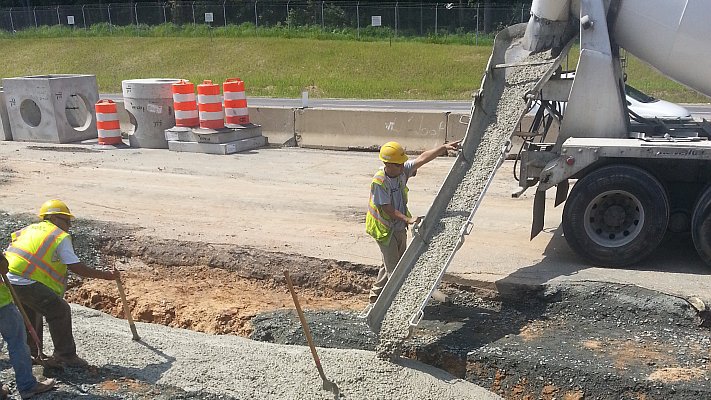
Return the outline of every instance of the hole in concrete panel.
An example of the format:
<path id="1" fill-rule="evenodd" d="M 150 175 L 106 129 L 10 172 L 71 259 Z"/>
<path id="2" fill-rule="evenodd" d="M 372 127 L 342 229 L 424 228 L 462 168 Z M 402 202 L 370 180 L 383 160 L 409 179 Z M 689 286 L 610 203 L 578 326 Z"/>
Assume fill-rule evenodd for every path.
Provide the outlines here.
<path id="1" fill-rule="evenodd" d="M 70 126 L 76 130 L 82 131 L 87 129 L 90 125 L 92 120 L 88 102 L 84 97 L 79 94 L 71 94 L 68 99 L 65 106 L 65 112 L 67 120 Z"/>
<path id="2" fill-rule="evenodd" d="M 130 126 L 127 130 L 127 134 L 129 135 L 133 135 L 136 131 L 138 127 L 138 123 L 133 113 L 132 113 L 128 110 L 126 110 L 129 116 L 129 122 Z"/>
<path id="3" fill-rule="evenodd" d="M 33 127 L 37 127 L 41 121 L 41 111 L 39 107 L 36 102 L 31 99 L 26 99 L 21 102 L 20 109 L 20 113 L 22 118 L 25 123 Z"/>

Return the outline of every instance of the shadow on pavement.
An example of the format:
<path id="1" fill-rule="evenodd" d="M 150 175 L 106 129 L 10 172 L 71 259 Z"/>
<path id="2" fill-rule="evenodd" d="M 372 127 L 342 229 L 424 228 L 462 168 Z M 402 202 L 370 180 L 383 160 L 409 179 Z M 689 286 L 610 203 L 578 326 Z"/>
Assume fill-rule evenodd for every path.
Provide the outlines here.
<path id="1" fill-rule="evenodd" d="M 591 265 L 574 253 L 567 244 L 563 235 L 562 226 L 554 229 L 553 236 L 543 252 L 543 259 L 535 264 L 521 268 L 506 277 L 495 282 L 497 289 L 503 298 L 519 298 L 526 292 L 539 292 L 545 290 L 545 286 L 553 281 L 601 281 L 644 286 L 644 280 L 656 279 L 660 280 L 669 274 L 711 276 L 711 268 L 702 262 L 697 254 L 689 234 L 668 234 L 658 248 L 646 259 L 636 264 L 621 268 L 600 267 Z M 644 278 L 636 279 L 639 272 L 665 273 L 657 278 L 646 273 Z"/>

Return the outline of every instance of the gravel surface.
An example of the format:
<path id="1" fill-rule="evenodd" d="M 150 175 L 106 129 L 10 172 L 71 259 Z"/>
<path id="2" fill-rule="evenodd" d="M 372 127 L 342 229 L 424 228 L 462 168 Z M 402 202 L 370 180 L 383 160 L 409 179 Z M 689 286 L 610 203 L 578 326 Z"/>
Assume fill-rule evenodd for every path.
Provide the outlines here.
<path id="1" fill-rule="evenodd" d="M 711 332 L 701 325 L 701 315 L 685 300 L 633 286 L 588 282 L 588 283 L 541 288 L 537 291 L 518 291 L 507 298 L 487 298 L 463 288 L 445 285 L 441 289 L 450 296 L 451 303 L 433 302 L 425 308 L 425 315 L 414 336 L 403 344 L 403 355 L 446 370 L 512 400 L 532 399 L 697 400 L 711 398 Z M 320 311 L 309 313 L 310 325 L 318 327 L 319 342 L 326 346 L 372 348 L 374 339 L 364 333 L 355 316 Z M 286 313 L 271 313 L 256 317 L 253 337 L 280 343 L 306 343 L 298 334 L 299 321 Z"/>
<path id="2" fill-rule="evenodd" d="M 506 84 L 499 100 L 485 99 L 482 103 L 495 104 L 497 109 L 488 111 L 489 118 L 488 125 L 483 132 L 470 132 L 482 135 L 478 145 L 474 147 L 471 154 L 461 154 L 467 160 L 473 160 L 469 168 L 465 170 L 447 206 L 441 215 L 427 216 L 435 221 L 430 237 L 425 239 L 427 246 L 415 259 L 415 263 L 393 300 L 383 319 L 379 333 L 378 356 L 385 359 L 394 359 L 400 355 L 403 342 L 409 335 L 410 320 L 416 315 L 454 253 L 462 231 L 469 216 L 499 164 L 505 148 L 526 106 L 523 96 L 532 89 L 550 67 L 555 59 L 549 51 L 528 56 L 521 62 L 540 61 L 551 61 L 540 65 L 512 68 L 506 71 Z M 438 196 L 449 195 L 450 191 L 441 191 Z M 461 174 L 459 169 L 453 168 L 451 173 Z M 488 74 L 493 79 L 498 75 Z M 468 141 L 478 139 L 469 137 Z"/>
<path id="3" fill-rule="evenodd" d="M 94 310 L 73 305 L 74 327 L 79 354 L 95 367 L 84 375 L 63 372 L 56 375 L 61 381 L 58 390 L 35 398 L 40 399 L 67 399 L 82 396 L 117 399 L 142 398 L 185 398 L 292 399 L 334 399 L 334 395 L 322 389 L 322 383 L 310 354 L 308 347 L 279 345 L 253 341 L 235 336 L 216 336 L 150 324 L 136 324 L 142 341 L 133 342 L 126 320 L 116 319 Z M 392 363 L 377 359 L 373 352 L 357 350 L 321 349 L 319 353 L 327 377 L 339 386 L 342 399 L 436 399 L 496 399 L 500 397 L 436 368 L 411 360 Z M 144 393 L 125 392 L 118 385 L 128 380 L 136 387 L 157 385 Z M 7 355 L 1 355 L 0 362 L 3 368 L 2 379 L 8 382 Z M 114 384 L 117 390 L 108 397 L 100 397 L 107 394 Z M 170 394 L 163 394 L 160 388 L 169 388 Z"/>

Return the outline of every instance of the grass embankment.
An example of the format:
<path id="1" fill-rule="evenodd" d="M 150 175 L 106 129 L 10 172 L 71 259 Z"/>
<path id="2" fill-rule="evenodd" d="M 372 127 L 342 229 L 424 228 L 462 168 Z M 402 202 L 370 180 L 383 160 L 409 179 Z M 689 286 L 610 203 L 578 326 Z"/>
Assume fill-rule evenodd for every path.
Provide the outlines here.
<path id="1" fill-rule="evenodd" d="M 5 66 L 0 72 L 0 77 L 69 73 L 96 75 L 101 93 L 121 92 L 121 80 L 141 78 L 182 78 L 198 83 L 208 79 L 218 83 L 229 77 L 241 77 L 246 83 L 248 96 L 296 98 L 306 88 L 312 97 L 334 98 L 467 100 L 478 87 L 491 51 L 490 39 L 483 39 L 484 45 L 461 44 L 472 38 L 454 38 L 445 44 L 436 42 L 436 37 L 425 41 L 370 37 L 365 40 L 354 40 L 335 35 L 296 37 L 279 37 L 273 32 L 257 37 L 249 36 L 243 31 L 216 30 L 194 32 L 199 37 L 189 37 L 185 31 L 162 32 L 158 28 L 141 31 L 114 31 L 105 35 L 92 31 L 39 30 L 14 36 L 6 34 L 0 36 L 0 52 L 6 56 Z M 638 61 L 631 58 L 628 69 L 629 83 L 654 96 L 677 102 L 709 102 L 707 98 L 670 81 Z"/>

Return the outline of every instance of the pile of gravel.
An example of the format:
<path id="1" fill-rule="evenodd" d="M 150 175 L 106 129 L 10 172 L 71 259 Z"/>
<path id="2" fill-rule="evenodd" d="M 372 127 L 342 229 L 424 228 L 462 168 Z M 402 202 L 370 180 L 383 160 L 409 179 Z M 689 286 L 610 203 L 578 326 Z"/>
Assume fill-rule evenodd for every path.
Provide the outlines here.
<path id="1" fill-rule="evenodd" d="M 133 342 L 127 322 L 88 308 L 72 305 L 74 320 L 74 331 L 79 355 L 101 371 L 109 370 L 113 376 L 123 376 L 143 383 L 181 388 L 187 394 L 202 393 L 211 398 L 215 395 L 241 399 L 334 399 L 333 394 L 323 390 L 321 381 L 308 347 L 279 345 L 253 341 L 237 336 L 216 336 L 158 325 L 139 323 L 137 329 L 142 341 Z M 380 360 L 370 351 L 319 348 L 318 352 L 327 377 L 339 386 L 342 399 L 500 399 L 500 397 L 464 380 L 458 379 L 439 369 L 411 360 L 402 360 L 396 364 Z M 37 399 L 70 398 L 65 392 L 70 391 L 76 393 L 76 384 L 62 385 L 57 390 Z M 134 398 L 118 390 L 110 398 Z M 3 378 L 7 378 L 7 373 L 3 371 Z"/>
<path id="2" fill-rule="evenodd" d="M 550 51 L 529 56 L 522 60 L 524 64 L 532 61 L 534 65 L 514 67 L 506 71 L 506 81 L 500 99 L 485 99 L 482 103 L 497 105 L 495 110 L 488 110 L 489 119 L 486 129 L 481 132 L 469 132 L 482 135 L 478 145 L 474 147 L 470 154 L 463 154 L 464 159 L 473 161 L 464 172 L 454 168 L 451 173 L 463 174 L 446 208 L 440 215 L 429 216 L 434 222 L 431 237 L 424 239 L 429 244 L 415 259 L 415 263 L 392 302 L 382 321 L 377 350 L 379 357 L 385 359 L 394 359 L 400 355 L 404 340 L 408 337 L 410 321 L 419 310 L 454 253 L 462 231 L 478 199 L 483 193 L 487 183 L 496 170 L 503 155 L 502 153 L 526 107 L 524 95 L 532 89 L 549 69 L 555 60 Z M 441 191 L 439 195 L 449 195 L 450 191 Z M 497 75 L 489 74 L 490 79 L 495 79 Z M 479 138 L 465 138 L 470 141 Z"/>

